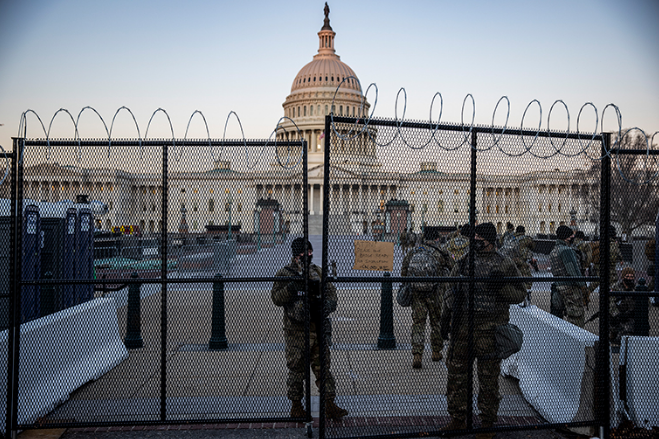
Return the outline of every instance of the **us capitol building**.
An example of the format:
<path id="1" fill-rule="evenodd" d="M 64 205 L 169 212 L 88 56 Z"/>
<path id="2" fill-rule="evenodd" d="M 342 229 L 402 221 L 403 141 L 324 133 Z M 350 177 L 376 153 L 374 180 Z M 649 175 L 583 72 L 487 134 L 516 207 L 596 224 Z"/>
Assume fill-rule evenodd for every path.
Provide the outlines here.
<path id="1" fill-rule="evenodd" d="M 419 169 L 409 173 L 385 172 L 378 159 L 376 146 L 364 132 L 353 150 L 333 154 L 331 166 L 331 212 L 323 212 L 324 121 L 330 110 L 340 116 L 358 116 L 364 98 L 356 80 L 346 79 L 334 97 L 337 87 L 345 78 L 358 76 L 335 52 L 335 35 L 329 21 L 329 10 L 326 5 L 324 24 L 320 31 L 318 53 L 299 71 L 283 104 L 284 115 L 293 120 L 297 128 L 288 120 L 282 123 L 290 139 L 304 138 L 308 145 L 310 234 L 321 234 L 322 215 L 331 214 L 331 234 L 371 234 L 375 225 L 380 224 L 392 234 L 407 226 L 419 232 L 423 219 L 427 225 L 452 226 L 468 222 L 469 174 L 438 172 L 437 162 L 422 162 Z M 204 233 L 208 226 L 232 225 L 242 233 L 302 232 L 302 173 L 271 166 L 268 170 L 234 171 L 229 160 L 217 160 L 212 169 L 199 172 L 169 173 L 169 193 L 168 232 L 180 231 L 183 216 L 189 233 Z M 133 173 L 115 169 L 84 168 L 53 163 L 42 163 L 25 168 L 24 198 L 53 202 L 76 199 L 77 195 L 84 194 L 107 205 L 107 213 L 96 216 L 96 228 L 107 230 L 123 225 L 138 225 L 145 234 L 160 232 L 162 226 L 160 202 L 162 188 L 160 174 Z M 477 181 L 478 222 L 492 221 L 501 232 L 507 221 L 525 225 L 528 234 L 550 234 L 561 224 L 576 225 L 587 233 L 592 233 L 593 223 L 587 221 L 588 210 L 579 194 L 589 188 L 580 171 L 539 171 L 518 175 L 479 175 Z M 394 224 L 388 209 L 405 204 L 405 219 Z M 366 101 L 361 111 L 368 115 L 370 105 Z M 355 166 L 368 172 L 353 172 Z"/>

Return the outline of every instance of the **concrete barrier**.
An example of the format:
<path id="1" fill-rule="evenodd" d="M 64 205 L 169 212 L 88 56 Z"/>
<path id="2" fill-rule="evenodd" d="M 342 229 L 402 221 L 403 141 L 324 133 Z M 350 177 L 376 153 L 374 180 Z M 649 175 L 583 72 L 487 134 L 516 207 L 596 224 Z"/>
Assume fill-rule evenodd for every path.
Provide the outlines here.
<path id="1" fill-rule="evenodd" d="M 519 379 L 519 386 L 526 400 L 550 423 L 563 423 L 594 420 L 595 416 L 593 408 L 594 400 L 593 390 L 596 354 L 595 347 L 599 337 L 554 316 L 534 306 L 524 308 L 514 305 L 510 307 L 510 322 L 520 327 L 524 334 L 524 341 L 521 351 L 502 362 L 502 374 L 512 376 Z"/>
<path id="2" fill-rule="evenodd" d="M 647 428 L 654 426 L 659 426 L 659 387 L 657 383 L 657 373 L 659 369 L 659 357 L 657 353 L 659 349 L 659 337 L 625 336 L 621 341 L 619 365 L 620 369 L 620 378 L 621 398 L 626 404 L 630 418 L 637 426 Z"/>
<path id="3" fill-rule="evenodd" d="M 116 309 L 113 298 L 99 298 L 21 325 L 20 344 L 20 366 L 18 412 L 18 424 L 28 424 L 47 414 L 62 402 L 67 400 L 70 393 L 89 381 L 97 379 L 128 357 L 128 353 L 120 337 Z M 6 367 L 8 348 L 8 330 L 0 332 L 0 364 Z M 6 413 L 6 379 L 0 379 L 0 414 Z M 5 431 L 6 418 L 3 414 L 0 418 L 0 430 Z"/>

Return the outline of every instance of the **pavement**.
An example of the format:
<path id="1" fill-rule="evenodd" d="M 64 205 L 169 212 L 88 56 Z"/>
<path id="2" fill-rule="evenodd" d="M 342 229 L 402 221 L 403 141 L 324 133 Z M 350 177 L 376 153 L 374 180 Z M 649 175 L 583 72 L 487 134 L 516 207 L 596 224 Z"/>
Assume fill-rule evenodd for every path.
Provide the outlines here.
<path id="1" fill-rule="evenodd" d="M 286 368 L 282 327 L 282 309 L 272 305 L 269 294 L 271 283 L 226 284 L 225 299 L 226 331 L 229 347 L 225 350 L 210 350 L 212 295 L 210 284 L 176 284 L 168 288 L 167 313 L 166 370 L 163 383 L 161 371 L 161 296 L 159 286 L 143 287 L 141 304 L 143 348 L 129 350 L 129 357 L 102 377 L 81 387 L 65 402 L 44 418 L 43 422 L 121 422 L 123 426 L 25 431 L 20 437 L 79 439 L 96 438 L 289 438 L 308 437 L 304 423 L 286 422 L 291 403 L 286 397 Z M 380 315 L 380 284 L 338 284 L 339 306 L 332 316 L 333 334 L 331 369 L 337 383 L 337 404 L 349 410 L 350 415 L 339 422 L 327 422 L 326 437 L 409 434 L 421 431 L 435 432 L 448 423 L 445 393 L 447 374 L 445 362 L 431 362 L 428 343 L 421 370 L 411 369 L 411 311 L 394 304 L 395 349 L 385 350 L 377 349 Z M 545 422 L 523 397 L 515 379 L 500 377 L 501 404 L 498 425 L 531 427 Z M 269 276 L 290 259 L 290 244 L 264 249 L 254 255 L 238 256 L 228 276 Z M 352 270 L 352 239 L 338 239 L 330 254 L 330 260 L 336 260 L 340 276 L 363 276 L 365 272 Z M 497 438 L 574 438 L 573 434 L 551 430 L 499 432 Z M 194 420 L 195 424 L 143 426 L 139 424 L 160 420 L 160 391 L 164 384 L 167 394 L 167 420 L 184 422 Z M 537 282 L 533 287 L 532 302 L 544 309 L 549 309 L 549 283 Z M 126 319 L 125 292 L 116 292 L 120 333 L 125 337 Z M 316 420 L 311 432 L 317 438 L 318 390 L 311 385 L 311 413 Z M 321 237 L 311 237 L 315 262 L 320 263 Z M 398 273 L 402 255 L 396 247 L 393 274 Z M 252 423 L 249 419 L 278 419 L 282 422 Z M 597 309 L 596 293 L 587 317 Z M 231 423 L 216 424 L 215 419 L 230 419 Z M 597 331 L 596 321 L 585 329 Z M 50 432 L 54 436 L 28 436 Z"/>

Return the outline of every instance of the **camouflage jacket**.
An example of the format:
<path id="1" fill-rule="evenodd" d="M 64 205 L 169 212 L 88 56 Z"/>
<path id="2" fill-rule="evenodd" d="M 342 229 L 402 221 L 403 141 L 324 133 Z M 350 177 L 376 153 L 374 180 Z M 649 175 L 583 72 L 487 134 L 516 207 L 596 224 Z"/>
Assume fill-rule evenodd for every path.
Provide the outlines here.
<path id="1" fill-rule="evenodd" d="M 289 290 L 288 286 L 291 281 L 275 281 L 271 291 L 271 299 L 276 306 L 280 306 L 284 308 L 283 322 L 285 331 L 304 331 L 305 326 L 304 319 L 300 319 L 300 308 L 304 302 L 304 292 L 300 291 L 297 295 L 293 294 Z M 329 318 L 329 314 L 335 311 L 337 307 L 337 294 L 335 286 L 330 283 L 326 283 L 325 298 L 323 309 L 323 316 L 325 320 L 325 327 L 329 331 L 330 325 Z M 289 277 L 298 276 L 302 277 L 303 271 L 302 267 L 293 258 L 290 264 L 282 268 L 276 273 L 275 277 Z M 322 269 L 311 262 L 310 267 L 309 279 L 320 281 L 322 274 Z M 311 323 L 310 330 L 315 330 L 316 325 L 311 318 Z M 300 284 L 305 281 L 301 278 Z M 313 299 L 309 301 L 312 306 Z"/>
<path id="2" fill-rule="evenodd" d="M 550 252 L 551 270 L 553 276 L 558 277 L 577 277 L 581 276 L 580 262 L 574 249 L 567 244 L 564 240 L 558 239 L 554 247 Z M 566 286 L 585 286 L 584 282 L 559 281 L 555 283 L 557 287 Z"/>
<path id="3" fill-rule="evenodd" d="M 446 245 L 446 250 L 451 256 L 456 261 L 464 256 L 469 250 L 469 238 L 458 233 L 456 235 L 449 239 Z"/>
<path id="4" fill-rule="evenodd" d="M 585 271 L 590 265 L 592 261 L 592 248 L 590 244 L 586 242 L 581 239 L 575 238 L 572 244 L 572 246 L 578 254 L 582 273 L 585 273 Z"/>
<path id="5" fill-rule="evenodd" d="M 526 295 L 526 290 L 521 283 L 476 282 L 474 296 L 475 325 L 477 330 L 490 330 L 509 321 L 509 305 L 522 302 Z M 452 287 L 445 289 L 441 321 L 442 326 L 449 324 L 456 319 L 462 324 L 467 324 L 467 317 L 469 290 L 469 283 L 455 283 Z M 521 274 L 512 260 L 496 251 L 489 252 L 476 252 L 474 260 L 475 278 L 491 278 L 496 271 L 504 277 L 520 277 Z M 466 277 L 469 273 L 468 254 L 455 264 L 451 273 L 451 277 Z"/>
<path id="6" fill-rule="evenodd" d="M 532 254 L 535 247 L 535 244 L 532 238 L 526 235 L 522 234 L 516 234 L 516 237 L 519 244 L 519 251 L 522 257 L 525 261 L 529 261 L 532 257 Z"/>
<path id="7" fill-rule="evenodd" d="M 430 251 L 437 262 L 439 269 L 435 276 L 449 276 L 454 264 L 453 260 L 445 250 L 441 249 L 438 245 L 431 241 L 426 241 L 420 246 L 414 248 L 425 247 Z M 408 269 L 411 259 L 414 254 L 414 251 L 410 251 L 403 259 L 401 270 L 401 276 L 404 277 L 408 276 Z"/>

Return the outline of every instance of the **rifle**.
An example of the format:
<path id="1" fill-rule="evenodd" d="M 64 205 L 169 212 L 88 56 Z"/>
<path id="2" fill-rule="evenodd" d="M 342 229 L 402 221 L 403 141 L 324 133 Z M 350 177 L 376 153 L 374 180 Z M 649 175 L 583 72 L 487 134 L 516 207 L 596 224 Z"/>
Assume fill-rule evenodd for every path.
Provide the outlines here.
<path id="1" fill-rule="evenodd" d="M 588 323 L 595 320 L 595 319 L 599 318 L 600 314 L 600 312 L 598 311 L 592 315 L 589 319 L 584 322 L 587 323 Z"/>

